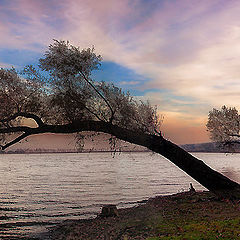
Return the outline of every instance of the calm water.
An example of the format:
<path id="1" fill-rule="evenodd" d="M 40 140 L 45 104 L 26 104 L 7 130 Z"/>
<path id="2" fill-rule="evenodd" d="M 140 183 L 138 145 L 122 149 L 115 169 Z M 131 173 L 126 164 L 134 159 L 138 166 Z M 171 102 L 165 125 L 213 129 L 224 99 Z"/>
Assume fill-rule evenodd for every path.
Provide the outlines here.
<path id="1" fill-rule="evenodd" d="M 23 236 L 34 236 L 38 233 L 44 231 L 49 227 L 66 219 L 74 219 L 94 217 L 99 212 L 102 205 L 109 203 L 117 204 L 120 207 L 127 207 L 135 205 L 139 201 L 158 195 L 166 195 L 188 190 L 190 181 L 198 191 L 205 189 L 170 162 L 159 155 L 150 153 L 122 153 L 114 157 L 109 153 L 94 153 L 88 154 L 82 153 L 80 154 L 53 154 L 9 155 L 0 155 L 0 239 L 19 239 Z M 197 153 L 195 155 L 203 160 L 209 165 L 234 180 L 240 182 L 240 154 L 233 154 Z"/>

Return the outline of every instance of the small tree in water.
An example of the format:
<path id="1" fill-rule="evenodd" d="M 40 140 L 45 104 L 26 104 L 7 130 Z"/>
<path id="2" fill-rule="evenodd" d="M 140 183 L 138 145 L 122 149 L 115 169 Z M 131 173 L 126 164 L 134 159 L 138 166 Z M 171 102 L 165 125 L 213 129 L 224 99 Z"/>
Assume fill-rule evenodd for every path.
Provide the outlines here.
<path id="1" fill-rule="evenodd" d="M 86 131 L 109 133 L 119 139 L 146 147 L 153 151 L 162 155 L 167 158 L 204 186 L 215 193 L 222 196 L 232 198 L 240 198 L 240 185 L 208 167 L 204 163 L 171 142 L 163 138 L 160 129 L 161 122 L 157 114 L 157 110 L 147 102 L 138 101 L 128 93 L 124 93 L 121 89 L 111 84 L 104 82 L 96 82 L 91 79 L 91 72 L 100 66 L 101 57 L 95 54 L 94 49 L 91 48 L 82 50 L 69 44 L 69 42 L 55 40 L 49 47 L 44 56 L 39 62 L 39 70 L 31 66 L 26 66 L 19 76 L 14 69 L 0 69 L 0 139 L 1 149 L 3 150 L 12 145 L 33 134 L 52 133 L 80 133 Z M 35 121 L 35 126 L 30 125 L 26 125 L 26 119 L 30 119 Z"/>

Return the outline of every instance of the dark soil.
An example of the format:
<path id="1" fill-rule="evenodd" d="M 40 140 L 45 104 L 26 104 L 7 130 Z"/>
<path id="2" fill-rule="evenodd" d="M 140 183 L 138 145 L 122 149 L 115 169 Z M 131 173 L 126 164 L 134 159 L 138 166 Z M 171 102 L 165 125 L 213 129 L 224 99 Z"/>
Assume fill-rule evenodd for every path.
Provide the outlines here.
<path id="1" fill-rule="evenodd" d="M 118 210 L 119 216 L 104 218 L 98 217 L 94 219 L 71 221 L 66 221 L 49 232 L 48 236 L 41 239 L 68 240 L 95 240 L 99 239 L 112 240 L 132 240 L 145 239 L 149 240 L 168 239 L 233 239 L 240 239 L 240 206 L 238 202 L 233 202 L 219 199 L 214 195 L 208 192 L 186 192 L 168 196 L 158 197 L 150 199 L 145 203 L 136 207 Z"/>

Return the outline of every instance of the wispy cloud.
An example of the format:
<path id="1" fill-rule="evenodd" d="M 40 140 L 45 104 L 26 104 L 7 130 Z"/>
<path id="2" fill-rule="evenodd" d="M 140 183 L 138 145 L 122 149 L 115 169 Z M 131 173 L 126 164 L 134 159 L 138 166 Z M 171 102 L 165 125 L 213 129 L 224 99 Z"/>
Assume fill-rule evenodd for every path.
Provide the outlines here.
<path id="1" fill-rule="evenodd" d="M 189 118 L 193 122 L 201 124 L 201 128 L 204 128 L 207 112 L 212 108 L 225 104 L 234 105 L 240 108 L 240 72 L 239 68 L 240 56 L 240 48 L 239 41 L 240 31 L 239 22 L 240 2 L 235 0 L 210 0 L 194 1 L 190 0 L 172 1 L 165 0 L 161 1 L 151 0 L 147 1 L 139 0 L 103 0 L 99 1 L 91 0 L 48 0 L 38 1 L 24 0 L 20 1 L 16 0 L 9 1 L 1 0 L 0 5 L 0 49 L 22 49 L 41 53 L 53 38 L 69 40 L 74 44 L 84 48 L 94 45 L 98 53 L 102 54 L 104 60 L 114 63 L 133 72 L 133 79 L 119 79 L 118 84 L 140 91 L 143 98 L 148 98 L 159 106 L 160 111 L 175 117 L 179 123 L 183 124 L 183 119 L 190 124 Z"/>
<path id="2" fill-rule="evenodd" d="M 123 81 L 118 84 L 122 85 L 135 85 L 139 84 L 139 81 Z"/>
<path id="3" fill-rule="evenodd" d="M 60 12 L 58 14 L 57 10 L 60 10 L 61 3 L 54 0 L 48 1 L 44 0 L 42 1 L 20 0 L 22 1 L 15 0 L 10 1 L 1 1 L 0 6 L 1 17 L 0 18 L 1 23 L 4 27 L 4 29 L 0 28 L 1 33 L 0 46 L 4 47 L 25 48 L 33 50 L 34 49 L 42 50 L 41 46 L 49 44 L 53 37 L 57 38 L 60 37 L 59 30 L 60 27 L 64 27 Z M 4 34 L 1 34 L 3 30 Z"/>

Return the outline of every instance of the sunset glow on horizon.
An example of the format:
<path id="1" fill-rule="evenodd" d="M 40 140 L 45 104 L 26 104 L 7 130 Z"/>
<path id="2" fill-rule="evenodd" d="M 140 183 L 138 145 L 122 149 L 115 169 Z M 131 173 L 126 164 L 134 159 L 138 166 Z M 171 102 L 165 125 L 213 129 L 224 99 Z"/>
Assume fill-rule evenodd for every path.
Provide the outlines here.
<path id="1" fill-rule="evenodd" d="M 179 1 L 161 0 L 61 0 L 14 0 L 10 1 L 0 0 L 0 67 L 7 68 L 14 66 L 19 69 L 28 64 L 37 64 L 38 60 L 44 53 L 48 46 L 54 39 L 69 40 L 71 44 L 84 48 L 94 46 L 96 53 L 102 55 L 103 61 L 101 68 L 93 73 L 93 79 L 112 82 L 140 99 L 149 100 L 151 104 L 158 106 L 159 114 L 164 116 L 162 129 L 165 137 L 178 144 L 206 142 L 210 141 L 205 127 L 208 113 L 213 107 L 218 108 L 223 105 L 240 107 L 240 23 L 240 2 L 235 0 L 224 1 L 220 0 L 183 0 Z"/>

